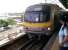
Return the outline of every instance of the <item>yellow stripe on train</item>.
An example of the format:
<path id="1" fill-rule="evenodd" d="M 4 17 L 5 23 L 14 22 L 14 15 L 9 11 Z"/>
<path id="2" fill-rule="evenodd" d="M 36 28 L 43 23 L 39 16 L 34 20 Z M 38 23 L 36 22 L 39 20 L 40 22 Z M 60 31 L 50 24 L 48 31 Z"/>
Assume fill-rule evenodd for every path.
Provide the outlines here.
<path id="1" fill-rule="evenodd" d="M 24 22 L 23 25 L 27 27 L 47 27 L 51 26 L 51 22 L 41 23 L 36 23 Z"/>

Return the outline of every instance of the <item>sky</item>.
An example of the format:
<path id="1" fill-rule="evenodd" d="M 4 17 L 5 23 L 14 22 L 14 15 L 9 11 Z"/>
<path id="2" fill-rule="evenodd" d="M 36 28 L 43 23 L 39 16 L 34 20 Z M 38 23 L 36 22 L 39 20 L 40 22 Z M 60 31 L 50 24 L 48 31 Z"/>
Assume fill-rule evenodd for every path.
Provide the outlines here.
<path id="1" fill-rule="evenodd" d="M 14 12 L 21 12 L 25 11 L 26 8 L 30 5 L 40 3 L 42 2 L 43 4 L 44 0 L 0 0 L 0 13 L 4 13 L 8 12 L 6 13 L 11 12 L 11 13 Z"/>
<path id="2" fill-rule="evenodd" d="M 15 13 L 24 12 L 28 6 L 35 4 L 41 3 L 45 3 L 46 0 L 0 0 L 0 14 L 7 13 Z M 47 0 L 48 3 L 57 3 L 58 4 L 59 3 L 58 0 Z M 59 5 L 61 5 L 60 3 Z M 63 6 L 62 5 L 62 7 L 63 7 Z"/>
<path id="3" fill-rule="evenodd" d="M 52 3 L 56 4 L 65 9 L 62 5 L 58 0 L 0 0 L 0 19 L 5 19 L 5 17 L 7 14 L 8 13 L 20 13 L 25 11 L 27 7 L 30 7 L 28 6 L 36 4 L 41 3 L 46 3 L 44 2 L 48 3 Z"/>

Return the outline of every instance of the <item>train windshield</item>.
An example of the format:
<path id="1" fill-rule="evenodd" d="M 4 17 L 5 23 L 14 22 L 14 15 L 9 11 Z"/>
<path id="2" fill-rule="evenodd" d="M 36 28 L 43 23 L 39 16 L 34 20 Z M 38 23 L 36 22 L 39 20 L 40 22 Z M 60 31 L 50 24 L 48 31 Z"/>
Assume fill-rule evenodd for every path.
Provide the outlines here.
<path id="1" fill-rule="evenodd" d="M 25 14 L 24 21 L 29 22 L 48 22 L 50 19 L 50 12 L 51 14 L 50 8 L 49 10 L 43 11 L 34 11 L 26 12 Z"/>

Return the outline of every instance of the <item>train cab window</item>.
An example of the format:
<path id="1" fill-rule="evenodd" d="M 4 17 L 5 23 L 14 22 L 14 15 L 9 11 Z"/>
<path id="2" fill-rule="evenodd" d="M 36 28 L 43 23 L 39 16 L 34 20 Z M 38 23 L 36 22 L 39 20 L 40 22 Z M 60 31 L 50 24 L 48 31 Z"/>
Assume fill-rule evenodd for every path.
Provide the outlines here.
<path id="1" fill-rule="evenodd" d="M 39 12 L 26 12 L 25 14 L 24 21 L 31 22 L 38 22 L 39 20 Z"/>
<path id="2" fill-rule="evenodd" d="M 42 7 L 42 10 L 38 11 L 27 11 L 25 14 L 24 21 L 33 22 L 46 22 L 50 20 L 51 8 L 49 7 L 44 7 L 44 10 Z"/>

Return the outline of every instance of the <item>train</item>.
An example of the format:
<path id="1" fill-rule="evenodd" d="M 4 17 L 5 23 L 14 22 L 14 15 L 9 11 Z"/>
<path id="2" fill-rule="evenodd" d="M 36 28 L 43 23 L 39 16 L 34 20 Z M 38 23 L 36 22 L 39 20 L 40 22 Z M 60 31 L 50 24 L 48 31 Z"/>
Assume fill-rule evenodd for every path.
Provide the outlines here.
<path id="1" fill-rule="evenodd" d="M 53 32 L 58 29 L 58 25 L 59 21 L 58 23 L 59 19 L 59 15 L 58 17 L 59 11 L 61 9 L 58 5 L 54 4 L 42 3 L 41 4 L 37 4 L 29 6 L 26 10 L 24 14 L 24 20 L 23 24 L 24 30 L 28 36 L 29 38 L 33 38 L 36 34 L 38 37 L 42 37 L 40 36 L 43 35 L 49 36 L 53 34 L 52 32 Z"/>

